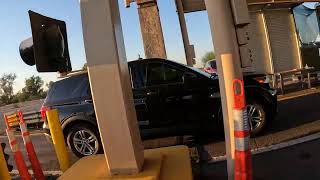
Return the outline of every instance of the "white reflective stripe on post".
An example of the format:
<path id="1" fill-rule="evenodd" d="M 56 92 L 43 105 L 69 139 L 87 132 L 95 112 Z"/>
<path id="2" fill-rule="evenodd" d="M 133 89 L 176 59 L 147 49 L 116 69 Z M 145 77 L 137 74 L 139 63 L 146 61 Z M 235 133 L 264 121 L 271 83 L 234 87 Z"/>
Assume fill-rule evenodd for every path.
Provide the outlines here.
<path id="1" fill-rule="evenodd" d="M 233 110 L 234 118 L 234 130 L 237 131 L 250 131 L 250 128 L 248 120 L 248 116 L 246 108 L 245 108 L 241 110 L 235 109 Z"/>
<path id="2" fill-rule="evenodd" d="M 27 131 L 27 127 L 25 123 L 20 123 L 20 126 L 22 137 L 24 141 L 24 143 L 26 143 L 31 142 L 31 141 L 28 130 Z"/>
<path id="3" fill-rule="evenodd" d="M 20 128 L 22 133 L 27 132 L 28 132 L 27 129 L 26 124 L 24 123 L 20 123 Z"/>
<path id="4" fill-rule="evenodd" d="M 236 136 L 235 140 L 235 149 L 239 151 L 245 151 L 250 150 L 250 138 L 249 136 L 247 137 L 241 138 L 237 138 Z"/>
<path id="5" fill-rule="evenodd" d="M 18 147 L 16 139 L 14 135 L 14 132 L 12 130 L 8 129 L 6 129 L 6 131 L 8 138 L 11 149 L 14 154 L 15 152 L 19 151 L 19 147 Z"/>

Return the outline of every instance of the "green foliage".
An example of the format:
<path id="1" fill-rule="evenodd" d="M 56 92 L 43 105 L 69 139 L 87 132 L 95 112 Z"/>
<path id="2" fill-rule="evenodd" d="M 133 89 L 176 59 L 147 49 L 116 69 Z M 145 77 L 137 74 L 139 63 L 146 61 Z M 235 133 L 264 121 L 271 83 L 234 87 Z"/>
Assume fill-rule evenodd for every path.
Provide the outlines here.
<path id="1" fill-rule="evenodd" d="M 82 70 L 87 70 L 87 63 L 85 63 L 82 68 Z"/>
<path id="2" fill-rule="evenodd" d="M 52 85 L 54 82 L 52 81 L 50 81 L 47 83 L 46 84 L 47 89 L 50 89 Z"/>
<path id="3" fill-rule="evenodd" d="M 25 86 L 22 90 L 18 91 L 15 95 L 13 92 L 13 88 L 14 82 L 16 79 L 16 74 L 3 74 L 0 78 L 0 106 L 14 103 L 27 101 L 32 100 L 40 99 L 46 97 L 47 92 L 43 90 L 44 81 L 43 81 L 41 77 L 37 76 L 32 76 L 29 78 L 25 79 Z M 52 85 L 53 81 L 51 81 L 45 85 L 49 88 Z"/>
<path id="4" fill-rule="evenodd" d="M 8 104 L 11 103 L 14 98 L 13 89 L 13 85 L 16 78 L 16 74 L 12 73 L 8 74 L 3 74 L 0 78 L 0 105 Z"/>
<path id="5" fill-rule="evenodd" d="M 204 66 L 208 61 L 215 59 L 216 57 L 215 53 L 211 51 L 212 52 L 207 52 L 201 59 L 201 60 Z"/>
<path id="6" fill-rule="evenodd" d="M 43 89 L 44 81 L 40 78 L 42 77 L 36 76 L 31 76 L 31 77 L 26 79 L 25 82 L 25 86 L 22 90 L 19 100 L 33 100 L 43 98 L 47 95 L 46 94 Z"/>

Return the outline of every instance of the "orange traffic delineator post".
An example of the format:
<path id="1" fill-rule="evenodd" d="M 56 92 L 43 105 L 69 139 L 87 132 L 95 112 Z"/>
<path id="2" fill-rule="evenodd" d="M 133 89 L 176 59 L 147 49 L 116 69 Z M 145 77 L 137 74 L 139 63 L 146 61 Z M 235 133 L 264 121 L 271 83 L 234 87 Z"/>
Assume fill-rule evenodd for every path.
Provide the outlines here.
<path id="1" fill-rule="evenodd" d="M 14 131 L 10 128 L 10 124 L 14 123 L 17 121 L 19 121 L 17 114 L 13 114 L 15 115 L 9 115 L 11 116 L 4 115 L 5 122 L 7 127 L 6 131 L 10 145 L 11 149 L 13 153 L 17 168 L 19 172 L 21 179 L 26 180 L 31 180 L 31 176 L 29 173 L 21 152 L 17 143 L 16 139 L 14 135 Z"/>
<path id="2" fill-rule="evenodd" d="M 235 180 L 252 180 L 252 160 L 250 148 L 250 129 L 249 125 L 247 112 L 245 103 L 244 84 L 242 80 L 237 79 L 233 81 L 234 101 L 234 107 L 233 111 L 234 117 L 234 127 L 235 145 L 235 149 L 234 172 L 235 170 L 234 177 Z"/>
<path id="3" fill-rule="evenodd" d="M 31 163 L 32 168 L 34 172 L 34 174 L 37 180 L 44 180 L 45 178 L 40 163 L 38 159 L 32 142 L 30 137 L 30 133 L 28 131 L 23 117 L 23 113 L 20 111 L 19 110 L 18 114 L 20 122 L 20 127 L 22 135 L 24 142 L 25 147 L 28 155 L 29 160 Z"/>

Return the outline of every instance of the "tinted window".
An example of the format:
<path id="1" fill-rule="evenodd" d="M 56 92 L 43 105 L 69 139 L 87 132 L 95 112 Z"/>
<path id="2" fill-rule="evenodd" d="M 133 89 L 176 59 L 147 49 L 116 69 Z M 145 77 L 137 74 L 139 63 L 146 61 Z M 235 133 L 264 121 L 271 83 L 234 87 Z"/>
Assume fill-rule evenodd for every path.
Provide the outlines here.
<path id="1" fill-rule="evenodd" d="M 149 63 L 147 69 L 147 86 L 158 85 L 172 83 L 182 83 L 183 81 L 183 71 L 180 70 L 172 66 L 160 63 Z"/>
<path id="2" fill-rule="evenodd" d="M 183 82 L 183 78 L 184 72 L 168 65 L 163 65 L 164 72 L 165 78 L 165 82 L 168 83 L 181 83 Z"/>
<path id="3" fill-rule="evenodd" d="M 164 84 L 165 82 L 164 73 L 162 64 L 158 63 L 149 63 L 147 69 L 147 86 L 157 85 Z"/>
<path id="4" fill-rule="evenodd" d="M 71 77 L 55 82 L 50 89 L 47 97 L 46 102 L 52 105 L 59 104 L 70 103 L 80 101 L 80 100 L 88 98 L 90 96 L 89 83 L 88 77 L 87 74 L 83 74 L 85 75 L 80 75 Z"/>
<path id="5" fill-rule="evenodd" d="M 142 65 L 138 64 L 134 65 L 130 65 L 131 80 L 133 84 L 133 88 L 140 88 L 144 87 L 145 77 L 145 69 Z"/>

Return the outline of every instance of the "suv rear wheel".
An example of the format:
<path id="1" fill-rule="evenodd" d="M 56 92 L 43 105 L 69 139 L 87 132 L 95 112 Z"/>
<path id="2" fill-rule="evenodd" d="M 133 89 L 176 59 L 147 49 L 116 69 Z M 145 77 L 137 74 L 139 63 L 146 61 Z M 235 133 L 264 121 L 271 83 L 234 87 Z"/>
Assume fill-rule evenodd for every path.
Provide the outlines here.
<path id="1" fill-rule="evenodd" d="M 101 144 L 99 135 L 98 130 L 91 125 L 87 124 L 78 124 L 73 127 L 68 131 L 67 136 L 67 142 L 69 147 L 75 155 L 81 158 L 82 157 L 96 154 L 102 152 L 102 144 Z"/>

